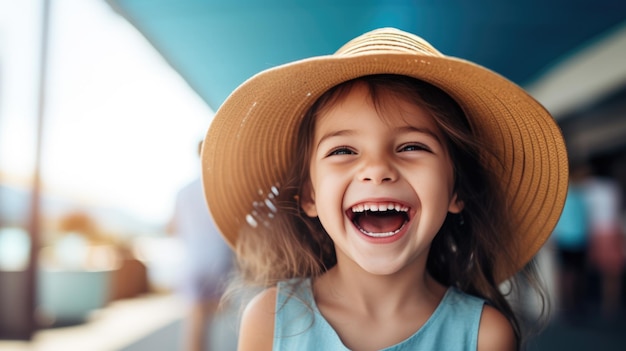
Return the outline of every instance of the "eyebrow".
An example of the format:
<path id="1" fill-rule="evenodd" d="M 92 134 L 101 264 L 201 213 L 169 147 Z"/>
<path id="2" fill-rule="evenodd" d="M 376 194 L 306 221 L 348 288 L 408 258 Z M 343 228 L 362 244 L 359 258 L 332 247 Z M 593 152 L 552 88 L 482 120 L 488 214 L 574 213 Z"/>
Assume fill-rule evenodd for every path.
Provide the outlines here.
<path id="1" fill-rule="evenodd" d="M 317 150 L 318 150 L 321 144 L 327 139 L 329 139 L 333 137 L 350 135 L 354 135 L 356 133 L 352 130 L 348 129 L 342 129 L 344 130 L 339 130 L 328 133 L 322 136 L 317 144 L 316 149 Z"/>
<path id="2" fill-rule="evenodd" d="M 410 126 L 408 125 L 395 129 L 399 132 L 419 132 L 417 133 L 425 134 L 431 137 L 437 141 L 438 143 L 442 143 L 440 136 L 434 131 L 432 129 L 424 127 L 420 127 Z"/>

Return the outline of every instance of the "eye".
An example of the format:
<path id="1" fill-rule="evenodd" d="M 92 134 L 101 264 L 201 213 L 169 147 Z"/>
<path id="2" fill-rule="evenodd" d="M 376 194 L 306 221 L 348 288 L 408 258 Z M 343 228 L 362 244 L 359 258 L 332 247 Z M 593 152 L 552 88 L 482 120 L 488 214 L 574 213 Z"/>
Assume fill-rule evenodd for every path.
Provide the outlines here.
<path id="1" fill-rule="evenodd" d="M 338 147 L 332 150 L 328 153 L 328 156 L 343 155 L 351 155 L 356 154 L 353 150 L 347 147 L 343 146 L 339 147 Z"/>
<path id="2" fill-rule="evenodd" d="M 410 144 L 405 144 L 401 145 L 398 149 L 399 152 L 423 151 L 432 152 L 432 150 L 427 145 L 420 143 L 408 143 Z"/>

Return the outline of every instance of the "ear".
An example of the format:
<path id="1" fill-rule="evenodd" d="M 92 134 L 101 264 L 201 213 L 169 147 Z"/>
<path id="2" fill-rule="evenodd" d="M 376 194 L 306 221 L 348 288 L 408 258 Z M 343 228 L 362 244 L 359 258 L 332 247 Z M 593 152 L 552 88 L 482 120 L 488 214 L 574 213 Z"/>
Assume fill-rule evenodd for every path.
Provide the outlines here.
<path id="1" fill-rule="evenodd" d="M 455 193 L 452 197 L 450 201 L 448 211 L 451 213 L 457 214 L 461 212 L 464 208 L 464 202 L 458 198 L 457 194 Z"/>
<path id="2" fill-rule="evenodd" d="M 310 182 L 306 182 L 303 188 L 302 194 L 302 198 L 300 200 L 300 206 L 305 213 L 310 217 L 317 217 L 318 215 L 315 202 L 315 195 Z"/>

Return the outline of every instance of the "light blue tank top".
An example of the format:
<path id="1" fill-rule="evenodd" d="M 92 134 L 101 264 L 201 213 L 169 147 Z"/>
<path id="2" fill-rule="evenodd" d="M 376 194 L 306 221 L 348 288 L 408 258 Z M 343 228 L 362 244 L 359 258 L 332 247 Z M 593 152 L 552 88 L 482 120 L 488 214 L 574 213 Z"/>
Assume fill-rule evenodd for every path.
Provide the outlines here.
<path id="1" fill-rule="evenodd" d="M 273 350 L 296 350 L 300 351 L 339 350 L 348 350 L 335 331 L 318 310 L 313 298 L 310 279 L 279 282 L 278 287 Z M 424 325 L 411 336 L 398 344 L 382 349 L 386 351 L 417 350 L 476 350 L 479 324 L 483 307 L 484 300 L 464 293 L 455 288 L 449 288 L 439 305 Z"/>

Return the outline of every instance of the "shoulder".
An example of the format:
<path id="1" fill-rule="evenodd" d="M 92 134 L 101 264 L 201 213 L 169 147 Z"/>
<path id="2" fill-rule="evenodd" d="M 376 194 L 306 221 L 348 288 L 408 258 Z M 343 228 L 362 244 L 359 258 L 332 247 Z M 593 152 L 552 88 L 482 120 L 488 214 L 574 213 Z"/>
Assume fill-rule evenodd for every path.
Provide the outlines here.
<path id="1" fill-rule="evenodd" d="M 481 316 L 478 337 L 478 345 L 477 349 L 480 351 L 501 350 L 516 350 L 517 348 L 516 337 L 512 326 L 509 320 L 499 311 L 495 308 L 485 304 Z"/>
<path id="2" fill-rule="evenodd" d="M 275 312 L 277 288 L 273 287 L 265 290 L 258 294 L 249 302 L 244 310 L 241 321 L 238 345 L 238 350 L 272 350 L 273 345 Z"/>

